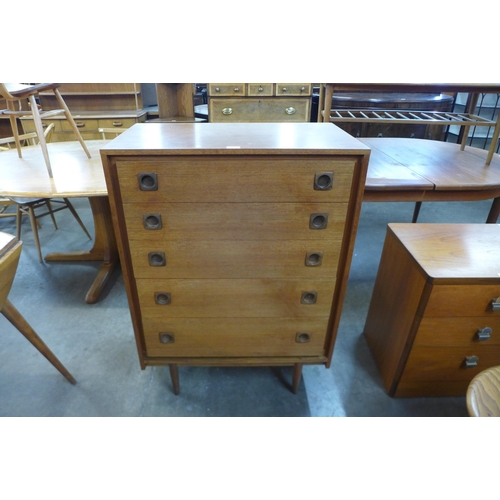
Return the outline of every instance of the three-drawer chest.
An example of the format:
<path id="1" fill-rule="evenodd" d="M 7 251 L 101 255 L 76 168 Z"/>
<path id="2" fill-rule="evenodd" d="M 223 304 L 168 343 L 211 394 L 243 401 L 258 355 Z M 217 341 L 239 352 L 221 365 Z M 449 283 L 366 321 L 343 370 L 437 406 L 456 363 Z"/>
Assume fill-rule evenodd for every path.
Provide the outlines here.
<path id="1" fill-rule="evenodd" d="M 156 365 L 169 365 L 175 394 L 179 392 L 179 365 L 228 366 L 293 366 L 292 389 L 296 391 L 304 364 L 330 364 L 349 271 L 370 149 L 334 125 L 313 123 L 279 124 L 148 123 L 135 125 L 107 145 L 101 152 L 141 367 Z"/>
<path id="2" fill-rule="evenodd" d="M 486 368 L 500 364 L 500 226 L 491 224 L 389 224 L 380 264 L 366 321 L 364 333 L 379 368 L 387 392 L 393 396 L 465 396 L 468 385 L 474 376 Z"/>

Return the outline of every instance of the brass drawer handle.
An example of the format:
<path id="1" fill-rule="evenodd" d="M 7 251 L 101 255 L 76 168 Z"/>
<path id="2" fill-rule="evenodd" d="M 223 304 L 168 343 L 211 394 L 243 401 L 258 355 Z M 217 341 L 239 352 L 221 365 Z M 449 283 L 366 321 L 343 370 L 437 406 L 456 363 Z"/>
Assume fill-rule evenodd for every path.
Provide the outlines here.
<path id="1" fill-rule="evenodd" d="M 326 213 L 314 213 L 310 215 L 310 226 L 309 224 L 310 229 L 324 229 L 327 227 L 328 219 L 328 214 Z"/>
<path id="2" fill-rule="evenodd" d="M 478 365 L 479 358 L 476 356 L 466 356 L 465 360 L 465 364 L 466 368 L 470 368 L 475 367 Z"/>
<path id="3" fill-rule="evenodd" d="M 258 90 L 259 92 L 263 92 L 263 90 L 264 90 L 262 86 L 259 86 Z"/>
<path id="4" fill-rule="evenodd" d="M 286 86 L 285 88 L 284 86 L 282 89 L 283 92 L 286 92 L 287 90 Z"/>
<path id="5" fill-rule="evenodd" d="M 319 266 L 322 264 L 323 253 L 321 252 L 308 252 L 307 254 L 306 252 L 305 265 L 307 266 L 312 266 L 310 267 Z"/>
<path id="6" fill-rule="evenodd" d="M 317 292 L 315 291 L 304 291 L 306 292 L 302 292 L 301 299 L 301 303 L 309 305 L 314 304 L 317 302 Z"/>
<path id="7" fill-rule="evenodd" d="M 231 115 L 233 111 L 232 108 L 223 108 L 222 110 L 222 114 L 227 115 Z"/>
<path id="8" fill-rule="evenodd" d="M 314 190 L 328 190 L 332 189 L 333 185 L 333 179 L 334 175 L 333 172 L 321 172 L 315 174 L 314 185 Z"/>
<path id="9" fill-rule="evenodd" d="M 234 90 L 235 92 L 239 92 L 239 88 L 237 87 L 235 87 Z"/>
<path id="10" fill-rule="evenodd" d="M 492 299 L 492 308 L 494 312 L 500 312 L 500 297 L 499 297 Z"/>
<path id="11" fill-rule="evenodd" d="M 166 344 L 170 344 L 175 342 L 175 337 L 173 333 L 169 332 L 160 332 L 159 335 L 159 339 L 161 343 Z"/>
<path id="12" fill-rule="evenodd" d="M 121 122 L 113 122 L 113 126 L 116 127 L 122 127 L 123 125 L 123 123 Z"/>
<path id="13" fill-rule="evenodd" d="M 167 305 L 171 304 L 171 294 L 167 292 L 155 292 L 154 296 L 155 300 L 155 303 L 159 305 Z"/>
<path id="14" fill-rule="evenodd" d="M 491 336 L 493 330 L 489 327 L 479 329 L 476 333 L 476 336 L 477 340 L 482 341 L 489 340 Z"/>
<path id="15" fill-rule="evenodd" d="M 158 190 L 158 180 L 156 172 L 143 172 L 138 174 L 139 189 L 143 191 L 154 191 Z"/>
<path id="16" fill-rule="evenodd" d="M 220 88 L 218 87 L 216 87 L 215 90 L 216 92 L 220 92 Z"/>
<path id="17" fill-rule="evenodd" d="M 148 255 L 149 265 L 153 267 L 157 267 L 166 266 L 166 256 L 164 252 L 149 252 Z"/>
<path id="18" fill-rule="evenodd" d="M 85 122 L 75 122 L 76 126 L 79 128 L 84 128 L 85 126 Z"/>
<path id="19" fill-rule="evenodd" d="M 152 230 L 157 230 L 162 229 L 162 221 L 161 214 L 153 213 L 149 213 L 151 214 L 144 214 L 143 217 L 143 224 L 145 229 Z"/>
<path id="20" fill-rule="evenodd" d="M 298 343 L 306 343 L 310 341 L 311 339 L 311 334 L 306 332 L 299 332 L 296 335 L 296 339 L 294 340 Z"/>
<path id="21" fill-rule="evenodd" d="M 289 107 L 285 109 L 286 114 L 291 115 L 295 114 L 296 110 L 294 107 Z M 287 89 L 283 89 L 284 91 Z"/>

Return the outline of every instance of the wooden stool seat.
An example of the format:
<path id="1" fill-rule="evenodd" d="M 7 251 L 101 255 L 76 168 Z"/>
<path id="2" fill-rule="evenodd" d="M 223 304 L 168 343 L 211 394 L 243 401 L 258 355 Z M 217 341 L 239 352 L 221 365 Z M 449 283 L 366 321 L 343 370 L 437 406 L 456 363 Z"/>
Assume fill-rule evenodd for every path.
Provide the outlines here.
<path id="1" fill-rule="evenodd" d="M 500 417 L 500 366 L 496 366 L 485 370 L 474 377 L 469 385 L 466 396 L 466 403 L 469 416 L 480 417 Z"/>

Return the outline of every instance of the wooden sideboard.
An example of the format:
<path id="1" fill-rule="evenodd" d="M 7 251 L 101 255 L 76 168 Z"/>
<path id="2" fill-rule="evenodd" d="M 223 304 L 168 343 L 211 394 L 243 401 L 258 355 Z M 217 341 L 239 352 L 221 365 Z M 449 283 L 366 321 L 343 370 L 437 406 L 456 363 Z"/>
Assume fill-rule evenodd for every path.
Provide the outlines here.
<path id="1" fill-rule="evenodd" d="M 175 393 L 179 392 L 177 366 L 182 365 L 263 366 L 294 365 L 293 390 L 297 390 L 303 363 L 330 365 L 349 271 L 370 149 L 336 127 L 318 123 L 282 124 L 147 123 L 135 125 L 107 145 L 101 152 L 141 366 L 166 365 L 170 367 Z"/>
<path id="2" fill-rule="evenodd" d="M 140 83 L 62 83 L 59 89 L 74 118 L 82 136 L 86 140 L 95 140 L 103 138 L 98 128 L 128 128 L 134 124 L 146 121 L 147 117 L 147 112 L 143 107 L 140 87 Z M 70 126 L 63 115 L 58 115 L 43 120 L 44 127 L 52 123 L 56 125 L 51 139 L 55 142 L 75 141 L 75 136 Z M 40 107 L 45 111 L 60 108 L 52 93 L 40 93 Z M 31 117 L 21 118 L 22 125 L 25 133 L 34 132 L 35 128 Z"/>
<path id="3" fill-rule="evenodd" d="M 312 91 L 312 83 L 208 83 L 208 109 L 209 121 L 215 123 L 244 122 L 310 122 Z"/>
<path id="4" fill-rule="evenodd" d="M 381 260 L 365 325 L 364 333 L 379 368 L 387 392 L 392 396 L 464 396 L 473 377 L 486 368 L 500 364 L 500 267 L 497 255 L 500 242 L 500 226 L 491 224 L 389 224 Z"/>

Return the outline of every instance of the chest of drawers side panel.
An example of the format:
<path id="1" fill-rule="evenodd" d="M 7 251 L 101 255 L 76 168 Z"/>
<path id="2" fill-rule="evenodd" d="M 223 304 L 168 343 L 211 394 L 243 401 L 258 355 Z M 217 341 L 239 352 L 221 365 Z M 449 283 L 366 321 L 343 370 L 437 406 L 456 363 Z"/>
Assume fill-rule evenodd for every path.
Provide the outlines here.
<path id="1" fill-rule="evenodd" d="M 391 230 L 388 228 L 373 292 L 363 333 L 367 341 L 381 374 L 385 388 L 392 395 L 397 384 L 397 378 L 406 360 L 406 355 L 411 347 L 412 335 L 418 326 L 417 312 L 421 306 L 421 301 L 426 283 L 426 279 L 412 257 Z"/>

